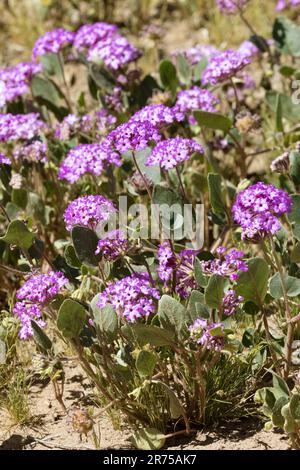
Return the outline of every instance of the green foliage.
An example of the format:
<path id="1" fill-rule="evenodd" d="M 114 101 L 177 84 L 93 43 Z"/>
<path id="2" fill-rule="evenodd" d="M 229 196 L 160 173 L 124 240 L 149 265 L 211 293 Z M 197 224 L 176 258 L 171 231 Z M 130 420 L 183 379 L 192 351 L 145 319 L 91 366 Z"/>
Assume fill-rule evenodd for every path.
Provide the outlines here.
<path id="1" fill-rule="evenodd" d="M 65 299 L 60 308 L 58 313 L 57 326 L 58 328 L 66 338 L 74 339 L 78 337 L 86 321 L 86 312 L 83 306 L 79 303 L 71 299 Z"/>

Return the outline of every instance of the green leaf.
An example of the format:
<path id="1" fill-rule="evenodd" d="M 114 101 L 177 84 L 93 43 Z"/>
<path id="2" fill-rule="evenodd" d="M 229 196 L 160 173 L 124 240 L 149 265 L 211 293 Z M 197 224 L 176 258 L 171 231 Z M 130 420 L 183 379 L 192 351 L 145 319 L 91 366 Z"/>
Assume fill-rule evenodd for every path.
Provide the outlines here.
<path id="1" fill-rule="evenodd" d="M 300 263 L 300 243 L 297 243 L 292 251 L 291 256 L 291 261 L 295 263 Z"/>
<path id="2" fill-rule="evenodd" d="M 137 161 L 140 169 L 144 175 L 145 174 L 154 184 L 159 184 L 161 181 L 161 171 L 159 166 L 147 166 L 146 163 L 147 158 L 152 149 L 148 148 L 147 149 L 135 152 L 135 156 Z M 130 156 L 132 159 L 132 154 L 130 151 Z"/>
<path id="3" fill-rule="evenodd" d="M 172 419 L 177 419 L 185 414 L 184 409 L 176 395 L 172 389 L 167 385 L 161 381 L 159 380 L 152 380 L 151 383 L 156 385 L 160 387 L 164 392 L 169 401 L 170 414 Z"/>
<path id="4" fill-rule="evenodd" d="M 206 68 L 208 64 L 208 59 L 205 57 L 203 57 L 194 68 L 194 81 L 196 82 L 201 80 L 203 72 Z"/>
<path id="5" fill-rule="evenodd" d="M 289 399 L 285 396 L 280 396 L 276 401 L 273 408 L 272 413 L 272 422 L 275 427 L 283 428 L 284 424 L 284 417 L 283 417 L 281 412 L 283 407 L 284 406 L 288 403 Z"/>
<path id="6" fill-rule="evenodd" d="M 179 335 L 185 324 L 187 311 L 183 305 L 172 297 L 168 295 L 163 295 L 159 301 L 158 310 L 158 315 L 160 322 L 163 327 L 167 329 L 171 329 Z"/>
<path id="7" fill-rule="evenodd" d="M 204 294 L 194 289 L 191 293 L 188 304 L 188 311 L 189 321 L 192 322 L 198 318 L 200 317 L 205 318 L 209 318 L 209 310 L 207 306 L 205 305 L 205 301 Z"/>
<path id="8" fill-rule="evenodd" d="M 95 250 L 96 252 L 98 242 L 98 238 L 94 231 L 93 231 L 87 227 L 78 226 L 74 226 L 71 232 L 71 235 L 76 255 L 80 262 L 86 264 L 86 265 L 97 266 L 100 259 L 100 255 L 95 255 Z"/>
<path id="9" fill-rule="evenodd" d="M 131 340 L 136 339 L 140 346 L 143 346 L 147 344 L 158 347 L 163 346 L 168 346 L 172 345 L 175 336 L 173 331 L 169 331 L 156 326 L 151 325 L 135 324 L 128 324 L 121 327 L 122 332 L 125 336 Z"/>
<path id="10" fill-rule="evenodd" d="M 277 46 L 283 54 L 291 55 L 295 57 L 300 57 L 300 28 L 292 21 L 285 17 L 280 17 L 275 20 L 273 28 L 273 37 L 276 42 Z"/>
<path id="11" fill-rule="evenodd" d="M 268 285 L 269 271 L 269 267 L 267 263 L 264 259 L 260 258 L 251 258 L 248 263 L 248 272 L 241 272 L 237 281 L 236 292 L 239 295 L 243 296 L 245 301 L 251 301 L 255 302 L 258 306 L 262 305 L 267 292 Z"/>
<path id="12" fill-rule="evenodd" d="M 170 207 L 174 205 L 180 204 L 180 210 L 182 206 L 182 200 L 179 194 L 172 190 L 166 187 L 161 184 L 157 184 L 154 188 L 153 197 L 153 203 L 159 205 L 164 205 L 164 204 Z"/>
<path id="13" fill-rule="evenodd" d="M 57 107 L 60 97 L 59 93 L 55 85 L 49 80 L 42 78 L 39 76 L 34 76 L 31 81 L 31 88 L 33 96 L 37 98 L 42 98 L 48 102 L 53 104 Z"/>
<path id="14" fill-rule="evenodd" d="M 297 393 L 293 393 L 290 402 L 290 412 L 292 417 L 296 420 L 300 420 L 300 395 Z"/>
<path id="15" fill-rule="evenodd" d="M 200 126 L 204 126 L 215 130 L 221 130 L 226 133 L 231 129 L 232 125 L 232 123 L 230 119 L 223 115 L 219 113 L 214 113 L 203 111 L 198 110 L 193 113 L 195 118 Z"/>
<path id="16" fill-rule="evenodd" d="M 89 71 L 90 75 L 92 78 L 94 82 L 99 88 L 104 90 L 108 92 L 112 91 L 115 85 L 115 81 L 113 77 L 108 71 L 106 68 L 101 66 L 97 64 L 90 64 Z"/>
<path id="17" fill-rule="evenodd" d="M 194 268 L 196 283 L 197 281 L 198 286 L 202 287 L 206 287 L 208 283 L 208 279 L 207 278 L 203 273 L 201 263 L 199 259 L 197 258 L 196 257 L 194 264 Z"/>
<path id="18" fill-rule="evenodd" d="M 83 328 L 86 321 L 86 312 L 83 306 L 79 303 L 74 300 L 70 299 L 65 299 L 60 308 L 58 313 L 57 326 L 58 328 L 66 338 L 77 338 Z"/>
<path id="19" fill-rule="evenodd" d="M 288 397 L 290 395 L 290 391 L 285 381 L 279 376 L 273 372 L 273 386 L 276 391 L 279 392 L 280 395 L 283 395 Z"/>
<path id="20" fill-rule="evenodd" d="M 131 438 L 132 443 L 137 449 L 144 450 L 159 450 L 164 446 L 165 442 L 165 438 L 163 434 L 158 429 L 149 427 L 147 428 L 141 429 L 135 432 Z"/>
<path id="21" fill-rule="evenodd" d="M 300 279 L 290 276 L 286 273 L 284 275 L 284 282 L 286 287 L 287 295 L 290 297 L 295 297 L 299 295 L 300 293 Z M 273 298 L 278 299 L 283 298 L 284 296 L 279 273 L 277 273 L 271 278 L 270 283 L 270 293 Z"/>
<path id="22" fill-rule="evenodd" d="M 277 132 L 283 132 L 284 128 L 283 127 L 283 123 L 282 118 L 283 120 L 282 111 L 281 97 L 279 93 L 277 94 L 276 103 L 276 128 Z"/>
<path id="23" fill-rule="evenodd" d="M 178 81 L 176 69 L 172 62 L 168 60 L 164 60 L 160 63 L 159 67 L 159 71 L 161 82 L 164 88 L 170 90 L 174 96 L 176 93 L 176 91 L 179 84 Z"/>
<path id="24" fill-rule="evenodd" d="M 96 325 L 102 333 L 108 336 L 112 341 L 116 337 L 118 328 L 118 318 L 113 306 L 109 304 L 102 308 L 97 307 L 97 303 L 101 294 L 97 294 L 91 301 L 91 308 L 93 312 L 94 320 Z"/>
<path id="25" fill-rule="evenodd" d="M 52 347 L 52 343 L 50 339 L 46 334 L 34 320 L 31 320 L 31 325 L 33 332 L 33 336 L 36 343 L 45 351 L 50 350 Z"/>
<path id="26" fill-rule="evenodd" d="M 227 283 L 227 280 L 223 277 L 220 276 L 216 274 L 215 274 L 210 277 L 210 278 L 207 286 L 205 292 L 205 301 L 208 306 L 212 308 L 220 309 L 222 304 L 222 302 L 224 295 L 224 290 Z"/>
<path id="27" fill-rule="evenodd" d="M 279 93 L 272 91 L 269 92 L 267 92 L 266 97 L 267 104 L 268 104 L 273 112 L 276 113 L 276 104 L 278 99 L 278 95 L 280 96 L 280 99 L 282 116 L 293 123 L 298 124 L 299 120 L 300 110 L 300 104 L 295 104 L 290 96 L 282 94 L 277 94 Z"/>
<path id="28" fill-rule="evenodd" d="M 28 192 L 24 189 L 20 189 L 22 188 L 18 189 L 13 189 L 12 191 L 11 198 L 12 202 L 22 209 L 24 209 L 25 210 L 27 205 L 28 199 Z"/>
<path id="29" fill-rule="evenodd" d="M 225 203 L 222 191 L 222 179 L 220 175 L 219 174 L 209 173 L 208 176 L 209 199 L 214 213 L 218 214 L 219 213 L 224 214 L 225 210 Z"/>
<path id="30" fill-rule="evenodd" d="M 152 377 L 157 361 L 157 359 L 154 353 L 153 353 L 149 351 L 143 350 L 139 352 L 139 353 L 136 360 L 136 368 L 141 378 Z"/>
<path id="31" fill-rule="evenodd" d="M 19 220 L 14 220 L 8 226 L 6 234 L 0 238 L 2 240 L 9 244 L 15 245 L 23 249 L 29 249 L 32 244 L 35 237 L 33 233 L 30 232 L 25 224 Z"/>
<path id="32" fill-rule="evenodd" d="M 78 259 L 76 255 L 75 249 L 74 249 L 73 245 L 69 245 L 65 247 L 64 256 L 67 263 L 70 267 L 76 268 L 80 268 L 81 267 L 81 263 Z"/>
<path id="33" fill-rule="evenodd" d="M 300 195 L 296 194 L 292 194 L 291 197 L 293 202 L 292 207 L 292 209 L 290 213 L 288 213 L 288 219 L 290 223 L 296 223 L 300 224 Z"/>
<path id="34" fill-rule="evenodd" d="M 43 70 L 46 71 L 48 75 L 54 75 L 58 77 L 62 77 L 62 72 L 60 63 L 59 58 L 57 54 L 45 54 L 40 57 L 40 59 L 43 65 Z"/>
<path id="35" fill-rule="evenodd" d="M 290 164 L 290 168 L 289 172 L 293 180 L 293 181 L 296 185 L 300 185 L 300 153 L 299 153 L 295 151 L 291 151 L 289 155 Z"/>
<path id="36" fill-rule="evenodd" d="M 177 59 L 177 63 L 178 73 L 180 80 L 183 84 L 188 85 L 191 83 L 192 73 L 192 69 L 189 63 L 186 58 L 183 54 L 179 54 L 176 59 Z"/>

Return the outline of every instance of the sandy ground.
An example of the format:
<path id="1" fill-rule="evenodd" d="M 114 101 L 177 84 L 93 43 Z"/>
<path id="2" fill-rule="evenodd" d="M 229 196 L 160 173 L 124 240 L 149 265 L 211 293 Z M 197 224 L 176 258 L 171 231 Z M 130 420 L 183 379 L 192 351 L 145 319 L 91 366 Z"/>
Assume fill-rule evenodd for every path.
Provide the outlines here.
<path id="1" fill-rule="evenodd" d="M 31 387 L 30 403 L 31 409 L 32 425 L 23 427 L 12 425 L 9 416 L 4 410 L 0 410 L 0 450 L 26 450 L 30 449 L 39 450 L 51 449 L 80 450 L 95 449 L 90 435 L 81 441 L 78 434 L 73 430 L 68 417 L 61 409 L 55 398 L 51 384 L 46 385 L 38 382 Z M 258 419 L 250 419 L 220 424 L 215 427 L 200 431 L 192 439 L 168 440 L 168 449 L 174 450 L 288 450 L 289 446 L 287 438 L 279 432 L 266 432 L 263 428 L 263 423 Z M 66 371 L 66 383 L 64 399 L 68 410 L 78 405 L 88 404 L 91 391 L 89 384 L 76 366 L 72 365 Z M 102 416 L 100 420 L 101 441 L 101 449 L 131 449 L 130 432 L 127 428 L 116 430 L 107 416 Z"/>

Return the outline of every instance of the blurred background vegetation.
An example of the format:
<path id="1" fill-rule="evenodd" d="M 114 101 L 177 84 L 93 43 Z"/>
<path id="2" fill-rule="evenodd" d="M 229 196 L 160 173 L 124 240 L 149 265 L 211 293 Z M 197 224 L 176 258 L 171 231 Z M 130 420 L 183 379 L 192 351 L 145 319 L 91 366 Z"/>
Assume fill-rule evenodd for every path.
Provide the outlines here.
<path id="1" fill-rule="evenodd" d="M 101 20 L 117 23 L 139 45 L 147 49 L 153 47 L 153 40 L 145 32 L 145 27 L 150 24 L 163 25 L 164 29 L 157 39 L 161 48 L 169 52 L 198 43 L 210 43 L 220 46 L 229 47 L 237 44 L 249 37 L 249 33 L 238 17 L 227 17 L 221 14 L 215 6 L 215 0 L 64 0 L 0 0 L 0 60 L 2 66 L 30 58 L 31 49 L 36 39 L 44 32 L 54 27 L 63 26 L 72 29 L 77 29 L 83 23 Z M 246 15 L 251 24 L 256 24 L 256 30 L 262 35 L 268 35 L 275 15 L 275 0 L 252 0 L 251 5 L 248 9 Z"/>

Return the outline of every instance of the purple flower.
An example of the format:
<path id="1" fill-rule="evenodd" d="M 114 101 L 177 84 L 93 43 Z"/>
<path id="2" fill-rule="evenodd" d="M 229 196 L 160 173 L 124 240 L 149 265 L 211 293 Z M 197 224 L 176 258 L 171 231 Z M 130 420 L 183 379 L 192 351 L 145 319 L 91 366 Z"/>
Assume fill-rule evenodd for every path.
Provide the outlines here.
<path id="1" fill-rule="evenodd" d="M 164 282 L 165 286 L 169 285 L 173 287 L 174 282 L 176 292 L 183 298 L 187 298 L 191 290 L 196 288 L 196 283 L 194 275 L 194 263 L 197 252 L 193 250 L 182 250 L 179 254 L 174 253 L 169 242 L 165 241 L 159 246 L 158 253 L 158 259 L 159 263 L 158 272 L 160 279 Z"/>
<path id="2" fill-rule="evenodd" d="M 84 174 L 89 173 L 98 176 L 102 173 L 105 167 L 109 164 L 121 165 L 120 159 L 118 154 L 114 152 L 107 152 L 102 144 L 81 144 L 70 150 L 66 157 L 62 162 L 60 166 L 58 175 L 59 179 L 64 179 L 73 184 Z"/>
<path id="3" fill-rule="evenodd" d="M 279 0 L 277 3 L 276 7 L 276 11 L 279 12 L 280 12 L 289 6 L 295 6 L 300 5 L 300 0 Z"/>
<path id="4" fill-rule="evenodd" d="M 114 25 L 102 22 L 98 22 L 93 24 L 87 24 L 80 27 L 76 33 L 73 46 L 76 50 L 81 51 L 88 49 L 94 46 L 99 42 L 104 41 L 108 38 L 112 36 L 117 32 L 118 28 L 116 25 Z"/>
<path id="5" fill-rule="evenodd" d="M 250 64 L 250 60 L 249 57 L 246 57 L 237 50 L 233 50 L 229 49 L 211 58 L 208 65 L 204 71 L 202 77 L 202 82 L 205 86 L 209 84 L 214 85 L 227 80 L 233 77 L 246 66 Z"/>
<path id="6" fill-rule="evenodd" d="M 132 151 L 144 150 L 151 141 L 157 142 L 161 140 L 161 136 L 156 128 L 149 121 L 138 122 L 131 120 L 119 126 L 108 135 L 103 144 L 112 150 L 116 150 L 121 154 L 131 150 Z"/>
<path id="7" fill-rule="evenodd" d="M 13 311 L 14 315 L 18 316 L 21 323 L 21 327 L 19 331 L 19 338 L 22 340 L 27 340 L 33 336 L 33 332 L 31 324 L 31 320 L 33 320 L 42 328 L 47 324 L 41 319 L 42 313 L 41 309 L 38 305 L 24 302 L 17 302 L 14 307 Z"/>
<path id="8" fill-rule="evenodd" d="M 47 143 L 36 140 L 31 143 L 23 145 L 16 146 L 13 152 L 13 157 L 17 160 L 21 159 L 33 162 L 41 162 L 45 163 L 48 159 L 47 155 L 48 149 Z"/>
<path id="9" fill-rule="evenodd" d="M 196 124 L 196 120 L 192 115 L 192 111 L 197 110 L 212 112 L 216 112 L 215 105 L 220 101 L 208 90 L 199 88 L 197 85 L 187 90 L 180 91 L 177 95 L 177 99 L 173 110 L 175 114 L 180 113 L 184 114 L 189 116 L 189 120 L 190 124 Z"/>
<path id="10" fill-rule="evenodd" d="M 106 105 L 109 109 L 114 111 L 118 113 L 122 111 L 123 107 L 124 107 L 122 99 L 122 88 L 116 85 L 110 93 L 105 94 L 104 100 Z"/>
<path id="11" fill-rule="evenodd" d="M 137 60 L 141 56 L 141 52 L 131 44 L 130 44 L 126 38 L 118 35 L 113 36 L 109 37 L 104 41 L 99 42 L 89 49 L 87 57 L 89 61 L 94 62 L 98 62 L 103 61 L 107 68 L 116 71 L 126 66 L 131 62 Z"/>
<path id="12" fill-rule="evenodd" d="M 30 82 L 34 75 L 39 74 L 42 70 L 42 65 L 29 62 L 23 62 L 13 66 L 11 66 L 0 70 L 0 107 L 4 106 L 8 103 L 13 101 L 22 96 L 29 93 L 30 89 L 29 86 Z"/>
<path id="13" fill-rule="evenodd" d="M 17 140 L 27 140 L 31 139 L 36 136 L 38 136 L 41 130 L 45 129 L 46 125 L 40 118 L 39 114 L 35 113 L 30 113 L 24 115 L 0 114 L 0 142 L 3 142 Z"/>
<path id="14" fill-rule="evenodd" d="M 147 106 L 146 106 L 139 111 L 134 114 L 130 119 L 131 122 L 135 122 L 139 123 L 146 122 L 150 122 L 154 126 L 160 128 L 169 125 L 173 123 L 177 120 L 183 120 L 183 117 L 174 113 L 173 109 L 166 106 L 162 104 L 152 104 Z M 178 119 L 180 116 L 182 119 Z"/>
<path id="15" fill-rule="evenodd" d="M 239 193 L 232 210 L 234 221 L 242 227 L 242 238 L 253 242 L 266 237 L 274 235 L 281 227 L 278 217 L 291 211 L 292 207 L 292 200 L 288 193 L 271 185 L 260 182 L 249 187 L 245 190 Z"/>
<path id="16" fill-rule="evenodd" d="M 193 140 L 179 137 L 175 137 L 161 142 L 156 145 L 147 158 L 146 165 L 151 166 L 158 165 L 167 170 L 171 169 L 182 163 L 187 160 L 196 152 L 203 154 L 204 150 L 202 146 Z"/>
<path id="17" fill-rule="evenodd" d="M 256 57 L 258 57 L 261 53 L 261 52 L 258 48 L 252 41 L 246 40 L 239 46 L 238 51 L 242 56 L 250 59 Z"/>
<path id="18" fill-rule="evenodd" d="M 32 59 L 35 60 L 40 56 L 47 54 L 56 54 L 60 52 L 63 48 L 73 43 L 75 36 L 75 32 L 68 31 L 62 28 L 58 28 L 47 32 L 38 39 L 35 44 L 32 51 Z"/>
<path id="19" fill-rule="evenodd" d="M 233 249 L 226 253 L 226 248 L 221 246 L 217 250 L 218 258 L 214 258 L 213 260 L 201 261 L 201 266 L 204 274 L 217 274 L 223 277 L 229 277 L 233 281 L 238 280 L 238 271 L 244 272 L 248 271 L 247 263 L 242 260 L 245 255 L 244 251 Z"/>
<path id="20" fill-rule="evenodd" d="M 50 302 L 58 293 L 68 282 L 67 278 L 66 278 L 62 272 L 57 272 L 51 271 L 46 274 L 32 275 L 23 285 L 17 292 L 16 296 L 18 300 L 24 300 L 28 302 L 39 303 L 44 304 Z"/>
<path id="21" fill-rule="evenodd" d="M 66 228 L 69 232 L 75 225 L 79 225 L 95 229 L 100 222 L 108 220 L 111 214 L 116 212 L 116 209 L 113 203 L 101 195 L 89 195 L 87 196 L 83 196 L 76 199 L 69 204 L 64 213 L 64 220 L 66 224 Z"/>
<path id="22" fill-rule="evenodd" d="M 100 295 L 97 304 L 98 308 L 102 308 L 108 304 L 111 304 L 114 308 L 117 314 L 126 319 L 127 321 L 132 322 L 140 318 L 146 318 L 156 311 L 156 302 L 160 297 L 159 291 L 152 286 L 150 278 L 147 273 L 136 273 L 115 282 L 110 283 L 104 291 Z"/>
<path id="23" fill-rule="evenodd" d="M 250 0 L 216 0 L 217 5 L 223 13 L 228 14 L 236 14 L 246 6 L 249 1 Z"/>
<path id="24" fill-rule="evenodd" d="M 224 333 L 224 326 L 220 323 L 215 323 L 209 324 L 207 319 L 200 318 L 195 320 L 195 321 L 189 328 L 191 339 L 197 343 L 205 347 L 209 350 L 214 350 L 219 351 L 223 349 L 225 344 Z M 212 330 L 220 330 L 220 334 L 215 334 Z"/>
<path id="25" fill-rule="evenodd" d="M 9 158 L 4 155 L 5 154 L 0 153 L 0 165 L 4 164 L 9 165 L 11 165 L 11 162 Z"/>
<path id="26" fill-rule="evenodd" d="M 129 242 L 122 231 L 118 229 L 119 230 L 114 230 L 108 233 L 104 239 L 99 240 L 97 248 L 95 254 L 100 254 L 109 261 L 112 261 L 119 257 L 124 255 L 128 251 L 129 247 Z"/>
<path id="27" fill-rule="evenodd" d="M 238 309 L 240 305 L 243 301 L 245 299 L 241 296 L 238 296 L 234 290 L 233 289 L 229 289 L 226 293 L 222 301 L 222 310 L 224 315 L 229 316 L 235 314 Z"/>

